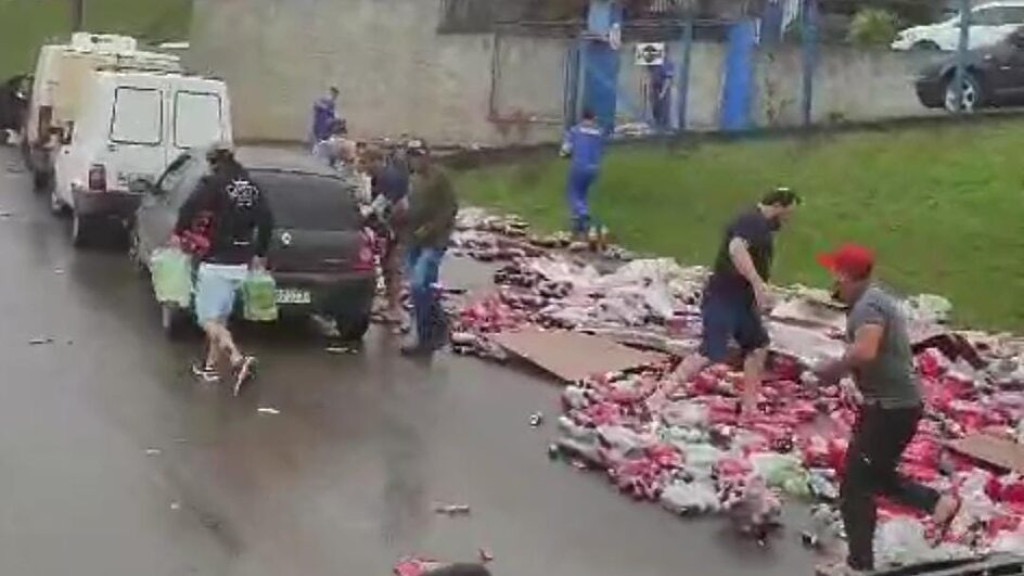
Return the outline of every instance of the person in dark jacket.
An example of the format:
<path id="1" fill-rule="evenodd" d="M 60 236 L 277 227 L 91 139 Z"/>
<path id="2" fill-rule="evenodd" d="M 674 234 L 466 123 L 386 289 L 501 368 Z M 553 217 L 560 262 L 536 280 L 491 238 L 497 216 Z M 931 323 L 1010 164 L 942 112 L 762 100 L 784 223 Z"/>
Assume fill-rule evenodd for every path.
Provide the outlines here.
<path id="1" fill-rule="evenodd" d="M 236 160 L 230 146 L 217 144 L 206 153 L 211 171 L 201 182 L 180 209 L 171 244 L 180 246 L 182 238 L 200 218 L 205 219 L 206 241 L 208 247 L 200 256 L 196 279 L 195 312 L 198 323 L 203 329 L 208 339 L 205 358 L 201 364 L 194 366 L 196 376 L 207 382 L 219 381 L 218 367 L 223 359 L 228 360 L 232 369 L 234 391 L 236 395 L 252 375 L 255 359 L 240 352 L 227 325 L 241 287 L 251 270 L 263 270 L 274 223 L 272 214 L 266 197 L 252 181 L 248 173 Z"/>
<path id="2" fill-rule="evenodd" d="M 371 203 L 368 209 L 368 218 L 371 226 L 381 239 L 380 256 L 387 306 L 385 313 L 385 322 L 404 329 L 405 323 L 401 309 L 402 255 L 402 248 L 396 228 L 401 221 L 409 188 L 409 172 L 404 163 L 389 157 L 382 149 L 370 148 L 361 158 L 365 172 L 371 179 Z"/>
<path id="3" fill-rule="evenodd" d="M 434 289 L 438 279 L 440 266 L 455 226 L 458 203 L 451 180 L 442 168 L 434 164 L 426 144 L 418 139 L 407 143 L 406 152 L 413 175 L 406 212 L 399 241 L 406 245 L 408 274 L 413 305 L 416 334 L 415 339 L 401 350 L 406 354 L 430 354 L 442 346 L 447 336 L 447 323 Z"/>

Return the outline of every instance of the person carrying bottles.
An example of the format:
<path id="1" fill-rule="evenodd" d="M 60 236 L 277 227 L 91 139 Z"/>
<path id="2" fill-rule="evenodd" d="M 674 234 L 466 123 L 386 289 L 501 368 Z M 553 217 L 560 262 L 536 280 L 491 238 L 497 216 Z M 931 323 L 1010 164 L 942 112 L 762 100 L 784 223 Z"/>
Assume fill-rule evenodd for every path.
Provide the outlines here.
<path id="1" fill-rule="evenodd" d="M 589 203 L 590 190 L 598 177 L 604 153 L 605 133 L 591 110 L 585 109 L 582 114 L 582 121 L 567 131 L 560 154 L 571 158 L 566 194 L 571 217 L 571 230 L 576 240 L 586 241 L 591 225 L 591 215 Z"/>
<path id="2" fill-rule="evenodd" d="M 185 237 L 201 214 L 207 221 L 208 249 L 201 254 L 196 276 L 195 311 L 197 322 L 206 334 L 207 340 L 205 357 L 192 368 L 196 377 L 207 383 L 217 383 L 220 379 L 218 368 L 224 359 L 230 364 L 233 378 L 233 391 L 236 396 L 253 374 L 256 358 L 243 354 L 238 348 L 228 327 L 228 322 L 243 284 L 251 271 L 263 271 L 275 221 L 266 197 L 252 181 L 247 171 L 236 159 L 230 144 L 215 144 L 206 152 L 211 173 L 203 178 L 195 190 L 181 207 L 171 240 L 171 246 L 181 248 Z"/>

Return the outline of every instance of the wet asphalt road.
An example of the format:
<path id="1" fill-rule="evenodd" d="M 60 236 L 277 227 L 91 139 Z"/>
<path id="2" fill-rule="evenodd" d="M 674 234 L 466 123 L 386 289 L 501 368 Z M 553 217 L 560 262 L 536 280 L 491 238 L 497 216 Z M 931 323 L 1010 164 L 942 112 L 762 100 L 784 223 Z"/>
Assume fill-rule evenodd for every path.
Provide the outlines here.
<path id="1" fill-rule="evenodd" d="M 69 246 L 67 224 L 53 219 L 42 198 L 33 197 L 13 150 L 0 149 L 0 348 L 0 484 L 5 503 L 0 508 L 0 573 L 23 576 L 70 574 L 223 575 L 384 576 L 399 556 L 417 552 L 445 559 L 474 559 L 480 546 L 494 552 L 493 572 L 499 576 L 809 575 L 813 559 L 799 547 L 794 529 L 767 551 L 734 542 L 720 520 L 683 522 L 651 505 L 638 505 L 614 494 L 602 478 L 548 462 L 545 452 L 557 407 L 557 389 L 550 381 L 472 359 L 441 355 L 429 366 L 399 358 L 393 337 L 374 331 L 361 355 L 327 355 L 315 335 L 303 330 L 245 333 L 241 342 L 262 357 L 260 380 L 241 398 L 192 382 L 186 369 L 198 343 L 170 344 L 163 339 L 148 289 L 118 250 L 77 252 Z M 479 266 L 452 260 L 445 271 L 450 284 L 480 284 L 487 277 Z M 437 501 L 471 504 L 472 516 L 452 519 L 433 513 Z M 549 415 L 545 428 L 529 428 L 528 415 L 539 409 Z M 278 415 L 260 414 L 258 407 L 276 407 Z M 50 344 L 30 345 L 33 338 L 53 338 Z"/>

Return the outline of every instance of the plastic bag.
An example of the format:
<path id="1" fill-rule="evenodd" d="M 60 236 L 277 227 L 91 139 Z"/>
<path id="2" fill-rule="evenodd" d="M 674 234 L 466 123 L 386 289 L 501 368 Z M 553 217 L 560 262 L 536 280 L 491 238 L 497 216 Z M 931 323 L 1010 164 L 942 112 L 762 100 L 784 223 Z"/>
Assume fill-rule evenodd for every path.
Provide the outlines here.
<path id="1" fill-rule="evenodd" d="M 677 481 L 668 485 L 661 494 L 660 501 L 664 508 L 675 513 L 684 515 L 693 514 L 700 514 L 718 512 L 721 507 L 715 487 L 711 483 L 698 481 L 690 482 Z"/>
<path id="2" fill-rule="evenodd" d="M 152 277 L 152 283 L 157 301 L 162 304 L 172 304 L 182 308 L 189 308 L 192 294 L 192 264 L 191 257 L 183 251 L 177 248 L 161 248 L 154 251 L 150 261 L 150 269 Z"/>
<path id="3" fill-rule="evenodd" d="M 276 284 L 272 276 L 266 272 L 254 272 L 249 275 L 243 285 L 244 316 L 246 320 L 257 322 L 269 322 L 276 321 L 278 317 L 278 311 L 276 301 Z"/>

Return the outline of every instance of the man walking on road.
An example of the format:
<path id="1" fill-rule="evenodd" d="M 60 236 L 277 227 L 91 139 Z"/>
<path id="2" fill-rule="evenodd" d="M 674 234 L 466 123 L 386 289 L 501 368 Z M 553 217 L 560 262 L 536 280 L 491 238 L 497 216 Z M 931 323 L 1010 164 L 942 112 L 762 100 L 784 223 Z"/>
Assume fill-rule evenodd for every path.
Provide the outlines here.
<path id="1" fill-rule="evenodd" d="M 571 156 L 571 164 L 567 187 L 567 197 L 572 219 L 572 231 L 577 240 L 585 240 L 590 229 L 591 216 L 589 206 L 589 192 L 598 176 L 604 152 L 604 130 L 598 123 L 592 111 L 584 110 L 581 122 L 569 130 L 564 140 L 561 152 L 563 156 Z"/>
<path id="2" fill-rule="evenodd" d="M 196 376 L 207 382 L 218 382 L 220 361 L 227 360 L 232 368 L 234 395 L 238 394 L 241 388 L 250 378 L 255 365 L 255 359 L 240 352 L 228 328 L 228 321 L 235 306 L 238 293 L 251 270 L 263 270 L 273 227 L 273 218 L 266 198 L 251 180 L 247 172 L 236 160 L 230 146 L 217 144 L 206 153 L 212 173 L 202 179 L 197 188 L 181 207 L 171 243 L 180 246 L 182 237 L 202 215 L 208 219 L 209 247 L 201 257 L 196 280 L 195 310 L 197 321 L 207 335 L 206 357 L 193 368 Z"/>
<path id="3" fill-rule="evenodd" d="M 751 414 L 756 407 L 768 351 L 769 337 L 761 317 L 770 307 L 769 276 L 774 254 L 774 236 L 801 201 L 798 195 L 787 188 L 779 188 L 764 196 L 757 206 L 740 214 L 727 225 L 712 272 L 704 291 L 702 306 L 703 335 L 699 353 L 686 359 L 676 374 L 686 380 L 709 363 L 724 363 L 728 360 L 730 339 L 735 340 L 744 356 L 744 374 L 741 406 L 745 414 Z"/>
<path id="4" fill-rule="evenodd" d="M 913 364 L 913 356 L 905 319 L 896 299 L 872 282 L 874 255 L 870 250 L 856 245 L 845 245 L 835 252 L 819 257 L 819 262 L 833 275 L 835 296 L 849 307 L 846 334 L 847 348 L 842 358 L 823 364 L 814 370 L 819 385 L 836 385 L 847 375 L 852 375 L 861 406 L 847 451 L 841 490 L 841 512 L 848 543 L 848 557 L 845 563 L 820 568 L 818 572 L 832 576 L 867 573 L 874 570 L 873 544 L 877 518 L 876 496 L 882 495 L 896 502 L 932 515 L 933 525 L 932 542 L 936 545 L 944 538 L 961 505 L 959 498 L 951 494 L 944 494 L 906 479 L 897 470 L 902 454 L 916 433 L 924 412 L 921 388 Z"/>
<path id="5" fill-rule="evenodd" d="M 444 169 L 435 165 L 424 141 L 412 140 L 406 146 L 409 164 L 413 177 L 400 241 L 406 244 L 408 273 L 413 306 L 416 338 L 402 349 L 403 353 L 412 355 L 429 354 L 443 346 L 447 337 L 447 319 L 435 292 L 440 266 L 454 229 L 458 208 L 458 202 L 450 179 Z"/>

